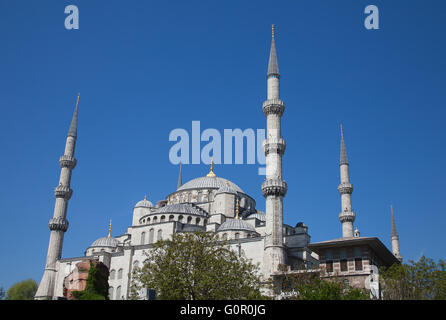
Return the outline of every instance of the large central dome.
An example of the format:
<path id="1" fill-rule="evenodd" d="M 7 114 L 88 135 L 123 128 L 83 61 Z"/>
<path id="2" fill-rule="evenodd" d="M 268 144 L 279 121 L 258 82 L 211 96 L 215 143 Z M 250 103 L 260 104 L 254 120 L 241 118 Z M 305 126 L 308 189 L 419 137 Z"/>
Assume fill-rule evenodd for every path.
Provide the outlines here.
<path id="1" fill-rule="evenodd" d="M 244 193 L 236 184 L 226 179 L 220 177 L 204 176 L 206 177 L 201 177 L 193 179 L 184 184 L 177 189 L 177 191 L 192 189 L 215 189 L 224 188 L 228 185 L 237 191 L 237 192 Z"/>

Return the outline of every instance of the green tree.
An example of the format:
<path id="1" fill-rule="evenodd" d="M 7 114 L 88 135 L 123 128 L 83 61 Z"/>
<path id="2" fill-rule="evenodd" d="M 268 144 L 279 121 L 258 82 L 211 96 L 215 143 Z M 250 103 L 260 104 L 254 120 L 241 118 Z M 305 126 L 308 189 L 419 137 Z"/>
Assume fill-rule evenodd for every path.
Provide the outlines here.
<path id="1" fill-rule="evenodd" d="M 37 282 L 32 279 L 29 279 L 16 283 L 9 288 L 6 294 L 6 299 L 9 300 L 33 300 L 38 287 Z"/>
<path id="2" fill-rule="evenodd" d="M 6 295 L 6 293 L 3 287 L 0 287 L 0 300 L 4 300 Z"/>
<path id="3" fill-rule="evenodd" d="M 135 268 L 132 277 L 132 293 L 131 298 L 137 298 L 137 290 L 144 288 L 156 289 L 157 299 L 170 299 L 194 300 L 257 299 L 262 298 L 260 291 L 260 280 L 258 266 L 254 265 L 246 258 L 237 254 L 225 241 L 219 241 L 214 234 L 202 232 L 181 234 L 174 234 L 171 240 L 162 240 L 155 243 L 152 250 L 146 251 L 147 258 L 142 268 Z"/>
<path id="4" fill-rule="evenodd" d="M 370 295 L 368 291 L 364 289 L 360 289 L 352 287 L 345 281 L 346 279 L 342 277 L 335 278 L 327 280 L 320 277 L 320 272 L 315 270 L 308 270 L 304 272 L 288 272 L 288 268 L 283 264 L 279 269 L 284 272 L 270 283 L 275 294 L 276 295 L 283 299 L 292 300 L 365 300 L 370 299 Z"/>
<path id="5" fill-rule="evenodd" d="M 386 269 L 384 267 L 380 272 L 380 282 L 383 289 L 383 298 L 387 300 L 446 300 L 446 264 L 442 259 L 437 263 L 433 260 L 423 255 L 417 262 L 410 260 L 408 264 L 395 264 Z"/>
<path id="6" fill-rule="evenodd" d="M 108 280 L 108 271 L 106 275 L 104 275 L 95 264 L 90 261 L 90 267 L 87 278 L 85 290 L 81 291 L 73 291 L 72 293 L 74 297 L 78 300 L 109 300 L 108 293 L 109 289 Z"/>

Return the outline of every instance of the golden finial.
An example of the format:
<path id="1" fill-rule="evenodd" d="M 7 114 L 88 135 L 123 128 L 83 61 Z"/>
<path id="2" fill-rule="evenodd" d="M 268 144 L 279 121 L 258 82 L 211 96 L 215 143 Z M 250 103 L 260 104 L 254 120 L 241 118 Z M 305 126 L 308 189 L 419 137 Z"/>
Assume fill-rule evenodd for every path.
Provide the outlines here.
<path id="1" fill-rule="evenodd" d="M 112 224 L 112 219 L 110 219 L 109 230 L 108 236 L 106 237 L 111 238 Z"/>
<path id="2" fill-rule="evenodd" d="M 144 199 L 146 202 L 147 200 L 147 194 L 145 194 Z"/>
<path id="3" fill-rule="evenodd" d="M 240 200 L 236 199 L 236 215 L 235 219 L 239 219 L 239 201 Z"/>
<path id="4" fill-rule="evenodd" d="M 341 131 L 341 137 L 343 140 L 343 128 L 341 123 L 340 127 Z"/>
<path id="5" fill-rule="evenodd" d="M 78 106 L 80 95 L 80 93 L 78 93 L 76 105 L 76 108 Z"/>
<path id="6" fill-rule="evenodd" d="M 273 23 L 272 25 L 272 36 L 273 40 L 275 36 L 275 28 Z"/>
<path id="7" fill-rule="evenodd" d="M 214 177 L 216 176 L 214 172 L 213 171 L 213 157 L 211 160 L 210 172 L 207 174 L 207 177 Z"/>

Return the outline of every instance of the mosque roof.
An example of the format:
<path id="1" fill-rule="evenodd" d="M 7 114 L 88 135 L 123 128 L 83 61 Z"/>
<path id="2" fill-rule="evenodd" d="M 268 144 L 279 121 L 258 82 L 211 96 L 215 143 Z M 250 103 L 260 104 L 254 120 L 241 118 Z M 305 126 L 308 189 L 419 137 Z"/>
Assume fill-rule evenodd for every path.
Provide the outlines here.
<path id="1" fill-rule="evenodd" d="M 226 221 L 218 228 L 217 232 L 233 230 L 240 230 L 245 231 L 256 232 L 255 228 L 253 226 L 246 222 L 240 219 L 231 219 Z"/>

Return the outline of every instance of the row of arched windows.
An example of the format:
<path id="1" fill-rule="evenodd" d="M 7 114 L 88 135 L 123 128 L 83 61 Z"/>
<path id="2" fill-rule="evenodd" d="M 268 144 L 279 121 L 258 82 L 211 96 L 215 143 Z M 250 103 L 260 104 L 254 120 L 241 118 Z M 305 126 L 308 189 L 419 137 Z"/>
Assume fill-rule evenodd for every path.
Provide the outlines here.
<path id="1" fill-rule="evenodd" d="M 222 241 L 223 240 L 227 240 L 228 238 L 228 237 L 227 233 L 223 233 L 221 236 Z M 246 238 L 252 238 L 256 237 L 256 234 L 253 233 L 251 234 L 248 233 L 246 236 Z M 240 239 L 241 237 L 240 238 L 240 233 L 236 232 L 234 235 L 234 239 Z M 218 233 L 216 237 L 219 238 L 219 237 Z"/>
<path id="2" fill-rule="evenodd" d="M 154 230 L 153 228 L 149 230 L 148 238 L 148 242 L 149 244 L 154 242 Z M 141 238 L 140 243 L 141 245 L 146 244 L 146 232 L 142 232 L 141 234 Z M 157 239 L 155 240 L 162 240 L 162 229 L 159 229 L 157 232 Z"/>
<path id="3" fill-rule="evenodd" d="M 115 278 L 116 272 L 113 268 L 110 272 L 109 277 L 110 280 L 114 280 Z M 120 268 L 117 273 L 117 279 L 122 279 L 123 270 L 124 269 Z"/>
<path id="4" fill-rule="evenodd" d="M 178 216 L 177 220 L 175 220 L 175 216 L 174 215 L 170 215 L 168 219 L 169 223 L 171 221 L 176 221 L 180 222 L 181 223 L 194 224 L 198 225 L 202 222 L 200 217 L 196 217 L 195 220 L 193 217 L 189 216 L 185 219 L 183 215 L 178 215 Z M 149 224 L 153 223 L 154 224 L 160 222 L 160 223 L 165 222 L 166 222 L 166 216 L 162 215 L 158 220 L 158 216 L 153 217 L 152 219 L 149 217 L 145 218 L 140 221 L 141 224 Z M 203 219 L 205 225 L 207 223 L 207 219 Z"/>

